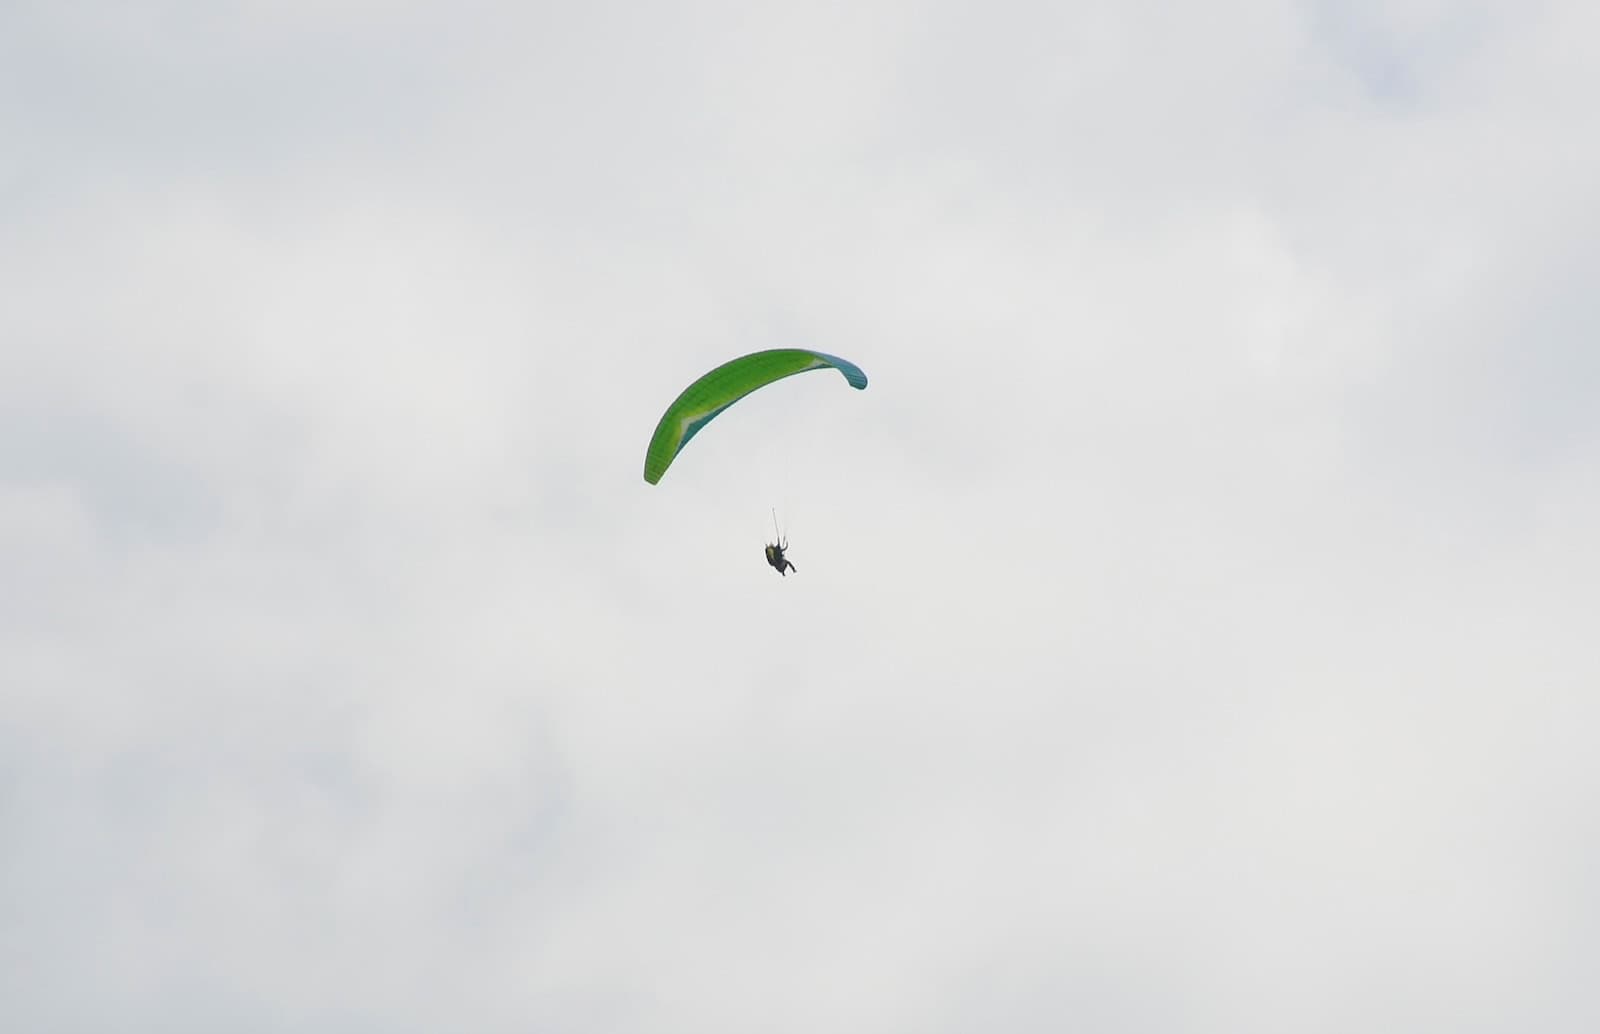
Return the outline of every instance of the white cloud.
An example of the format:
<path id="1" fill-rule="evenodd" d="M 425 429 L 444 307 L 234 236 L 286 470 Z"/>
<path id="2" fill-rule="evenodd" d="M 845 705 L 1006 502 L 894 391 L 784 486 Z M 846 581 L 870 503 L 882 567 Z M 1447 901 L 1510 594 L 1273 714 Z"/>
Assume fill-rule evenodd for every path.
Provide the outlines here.
<path id="1" fill-rule="evenodd" d="M 0 19 L 0 135 L 17 142 L 0 163 L 0 778 L 0 1025 L 8 1029 L 803 1029 L 1588 1030 L 1597 1016 L 1584 963 L 1597 942 L 1593 655 L 1599 500 L 1592 289 L 1599 153 L 1587 128 L 1589 6 L 1238 3 L 1196 7 L 927 4 L 534 8 L 336 5 L 17 7 Z M 873 378 L 864 394 L 816 373 L 729 410 L 653 488 L 639 475 L 658 412 L 695 373 L 739 352 L 788 343 L 846 354 Z M 778 507 L 799 573 L 776 583 L 756 552 Z"/>

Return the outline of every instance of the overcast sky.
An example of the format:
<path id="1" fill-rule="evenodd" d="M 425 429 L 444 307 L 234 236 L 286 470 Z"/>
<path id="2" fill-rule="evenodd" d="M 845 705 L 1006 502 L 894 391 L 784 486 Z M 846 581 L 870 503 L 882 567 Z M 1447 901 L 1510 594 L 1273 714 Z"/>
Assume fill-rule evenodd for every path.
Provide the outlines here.
<path id="1" fill-rule="evenodd" d="M 7 1031 L 650 1032 L 1590 1032 L 1600 1025 L 1600 133 L 1600 7 L 1587 0 L 648 3 L 0 2 L 0 1027 Z M 641 480 L 644 449 L 661 410 L 700 371 L 752 349 L 801 345 L 850 357 L 872 378 L 865 393 L 811 373 L 742 402 L 694 440 L 658 487 Z M 776 506 L 798 571 L 781 580 L 762 560 Z"/>

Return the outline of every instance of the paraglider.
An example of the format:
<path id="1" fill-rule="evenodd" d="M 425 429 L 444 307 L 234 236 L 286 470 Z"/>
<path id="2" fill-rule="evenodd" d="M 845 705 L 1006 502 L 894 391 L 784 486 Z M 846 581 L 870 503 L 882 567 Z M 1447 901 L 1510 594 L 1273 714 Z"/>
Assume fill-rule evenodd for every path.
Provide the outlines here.
<path id="1" fill-rule="evenodd" d="M 836 368 L 852 388 L 864 391 L 868 382 L 865 373 L 851 361 L 825 353 L 803 349 L 770 349 L 745 355 L 725 363 L 704 374 L 685 388 L 661 416 L 646 451 L 643 478 L 651 485 L 657 484 L 689 441 L 713 419 L 742 398 L 783 378 L 813 370 Z M 767 563 L 784 576 L 797 570 L 784 554 L 789 545 L 779 530 L 773 513 L 776 542 L 764 545 Z"/>
<path id="2" fill-rule="evenodd" d="M 765 546 L 766 561 L 782 575 L 786 576 L 785 566 L 789 572 L 796 570 L 792 562 L 785 558 L 784 551 L 787 547 L 785 542 L 784 544 L 769 544 Z"/>
<path id="3" fill-rule="evenodd" d="M 789 547 L 786 540 L 778 529 L 776 516 L 774 509 L 773 517 L 776 542 L 765 545 L 765 553 L 768 564 L 773 567 L 782 575 L 786 577 L 786 571 L 796 571 L 795 566 L 785 556 L 785 550 Z"/>

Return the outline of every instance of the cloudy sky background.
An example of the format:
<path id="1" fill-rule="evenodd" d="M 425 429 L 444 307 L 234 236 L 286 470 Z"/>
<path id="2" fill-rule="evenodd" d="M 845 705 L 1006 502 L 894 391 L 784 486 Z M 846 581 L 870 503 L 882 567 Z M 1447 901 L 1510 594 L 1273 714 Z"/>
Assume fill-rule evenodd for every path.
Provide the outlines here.
<path id="1" fill-rule="evenodd" d="M 0 6 L 0 1028 L 63 1031 L 1590 1031 L 1600 1026 L 1600 648 L 1600 173 L 1598 7 L 1584 0 L 1349 2 L 379 4 L 359 1 L 10 3 Z M 873 378 L 865 394 L 808 374 L 726 413 L 654 488 L 639 473 L 658 413 L 693 375 L 737 353 L 786 344 L 848 355 Z M 788 523 L 798 574 L 780 581 L 760 560 L 772 505 Z"/>

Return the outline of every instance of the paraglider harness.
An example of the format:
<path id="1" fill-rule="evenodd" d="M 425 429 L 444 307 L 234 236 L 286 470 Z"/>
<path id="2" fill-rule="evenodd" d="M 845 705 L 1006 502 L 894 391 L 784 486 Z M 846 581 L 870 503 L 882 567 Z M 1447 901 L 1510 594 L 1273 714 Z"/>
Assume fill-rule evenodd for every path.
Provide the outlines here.
<path id="1" fill-rule="evenodd" d="M 779 532 L 774 509 L 773 514 L 774 527 L 776 542 L 765 546 L 765 554 L 767 562 L 782 575 L 786 577 L 787 572 L 796 570 L 792 562 L 786 559 L 785 554 L 787 543 Z"/>

